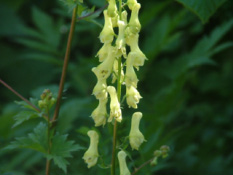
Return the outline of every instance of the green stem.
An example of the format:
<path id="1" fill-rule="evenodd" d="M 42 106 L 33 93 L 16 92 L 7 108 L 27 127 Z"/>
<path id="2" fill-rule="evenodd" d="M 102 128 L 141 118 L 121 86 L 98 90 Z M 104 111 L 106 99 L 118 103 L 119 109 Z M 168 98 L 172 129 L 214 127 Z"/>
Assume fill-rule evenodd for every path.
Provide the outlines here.
<path id="1" fill-rule="evenodd" d="M 55 122 L 57 120 L 59 113 L 60 107 L 62 96 L 63 91 L 64 87 L 65 81 L 67 70 L 69 60 L 70 56 L 71 45 L 75 28 L 76 19 L 77 13 L 77 7 L 75 7 L 73 11 L 71 26 L 68 39 L 66 51 L 65 56 L 63 67 L 60 83 L 56 106 L 54 114 L 52 121 L 53 122 Z"/>
<path id="2" fill-rule="evenodd" d="M 115 119 L 114 125 L 113 140 L 112 158 L 111 167 L 111 175 L 115 175 L 116 154 L 116 147 L 117 131 L 117 122 Z M 120 103 L 121 97 L 121 82 L 122 84 L 121 79 L 121 56 L 118 60 L 118 76 L 117 81 L 118 79 L 117 84 L 117 92 L 118 100 Z"/>
<path id="3" fill-rule="evenodd" d="M 119 15 L 121 19 L 122 7 L 122 0 L 119 0 L 119 11 L 120 15 Z"/>

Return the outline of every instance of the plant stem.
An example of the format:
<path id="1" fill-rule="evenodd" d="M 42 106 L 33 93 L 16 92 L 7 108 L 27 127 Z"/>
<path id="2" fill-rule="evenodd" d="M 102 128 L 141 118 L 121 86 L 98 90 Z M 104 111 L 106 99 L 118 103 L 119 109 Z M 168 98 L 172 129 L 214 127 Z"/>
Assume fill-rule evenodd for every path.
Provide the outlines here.
<path id="1" fill-rule="evenodd" d="M 39 109 L 28 100 L 25 98 L 11 87 L 11 85 L 10 87 L 7 83 L 0 79 L 0 83 L 2 84 L 8 89 L 21 99 L 27 103 L 29 105 L 34 108 L 37 112 L 41 112 L 40 109 Z"/>
<path id="2" fill-rule="evenodd" d="M 4 81 L 0 79 L 0 83 L 2 84 L 8 89 L 21 99 L 27 103 L 29 105 L 36 111 L 39 113 L 41 113 L 41 110 L 38 108 L 28 100 L 20 94 L 5 82 Z M 44 114 L 43 115 L 43 117 L 46 121 L 50 120 L 47 118 L 49 117 Z"/>
<path id="3" fill-rule="evenodd" d="M 133 175 L 137 173 L 137 172 L 148 164 L 152 162 L 150 161 L 153 161 L 154 158 L 151 159 L 147 161 L 137 168 L 135 170 L 131 175 Z"/>
<path id="4" fill-rule="evenodd" d="M 50 154 L 50 150 L 52 145 L 50 131 L 52 127 L 50 126 L 50 122 L 53 124 L 57 119 L 59 115 L 60 108 L 62 97 L 62 95 L 64 87 L 65 81 L 68 65 L 69 60 L 70 56 L 71 45 L 75 28 L 76 19 L 77 13 L 77 6 L 76 6 L 73 11 L 72 19 L 71 24 L 70 32 L 69 33 L 67 45 L 64 61 L 61 78 L 59 86 L 59 90 L 57 100 L 56 106 L 55 110 L 54 115 L 51 121 L 49 119 L 48 124 L 48 154 Z M 46 162 L 46 175 L 48 175 L 50 174 L 50 170 L 51 160 L 47 159 Z M 53 133 L 52 136 L 54 133 L 53 131 Z"/>
<path id="5" fill-rule="evenodd" d="M 119 15 L 121 19 L 122 7 L 122 0 L 119 0 L 119 13 L 121 15 Z"/>
<path id="6" fill-rule="evenodd" d="M 47 134 L 48 140 L 47 139 L 48 145 L 48 151 L 47 151 L 49 155 L 50 153 L 51 145 L 50 130 L 50 120 L 48 120 Z M 51 159 L 47 159 L 46 162 L 46 175 L 49 175 L 50 173 L 50 169 Z M 47 109 L 47 114 L 49 119 L 50 118 L 49 115 L 49 109 Z"/>
<path id="7" fill-rule="evenodd" d="M 116 154 L 116 147 L 117 131 L 117 122 L 115 119 L 114 125 L 113 140 L 112 158 L 111 167 L 111 175 L 115 175 L 115 170 Z M 121 82 L 122 84 L 121 79 L 121 56 L 118 60 L 118 71 L 117 86 L 117 92 L 118 100 L 120 103 L 121 99 Z"/>
<path id="8" fill-rule="evenodd" d="M 70 56 L 71 45 L 75 28 L 76 19 L 77 13 L 77 7 L 75 7 L 73 11 L 71 26 L 68 39 L 66 51 L 65 56 L 63 67 L 60 83 L 56 106 L 54 114 L 52 121 L 53 122 L 57 120 L 59 113 L 61 103 L 62 95 L 64 87 L 65 81 L 67 70 L 69 60 Z"/>

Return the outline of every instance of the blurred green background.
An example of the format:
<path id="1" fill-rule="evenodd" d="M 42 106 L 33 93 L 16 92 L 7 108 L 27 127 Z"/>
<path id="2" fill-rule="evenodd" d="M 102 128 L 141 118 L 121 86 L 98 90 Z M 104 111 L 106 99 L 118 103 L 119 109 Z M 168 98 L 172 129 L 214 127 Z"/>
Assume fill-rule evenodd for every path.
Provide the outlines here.
<path id="1" fill-rule="evenodd" d="M 148 58 L 144 65 L 137 74 L 139 78 L 139 90 L 143 98 L 140 103 L 138 110 L 144 114 L 140 127 L 145 136 L 147 142 L 142 145 L 139 152 L 133 151 L 130 158 L 126 158 L 131 171 L 152 157 L 154 150 L 159 149 L 161 145 L 169 145 L 171 149 L 170 156 L 165 159 L 160 159 L 157 166 L 147 166 L 137 174 L 150 175 L 197 175 L 201 174 L 210 175 L 233 175 L 233 130 L 232 126 L 233 122 L 233 30 L 233 1 L 229 0 L 222 4 L 205 24 L 197 16 L 178 2 L 171 0 L 142 0 L 141 4 L 140 17 L 142 28 L 139 45 Z M 58 87 L 70 23 L 71 14 L 61 1 L 55 0 L 0 0 L 0 78 L 6 82 L 26 98 L 32 97 L 38 98 L 44 89 L 49 88 L 56 93 Z M 91 94 L 96 81 L 95 75 L 90 70 L 98 64 L 98 60 L 95 56 L 101 44 L 98 38 L 101 28 L 92 22 L 83 20 L 76 24 L 76 29 L 71 51 L 71 58 L 67 77 L 66 90 L 58 123 L 58 132 L 63 133 L 69 133 L 69 138 L 87 149 L 89 142 L 86 131 L 92 128 L 94 123 L 89 116 L 99 102 Z M 14 117 L 21 109 L 13 102 L 20 99 L 0 84 L 0 175 L 44 175 L 45 161 L 42 154 L 27 149 L 3 150 L 14 138 L 27 135 L 38 123 L 39 119 L 30 120 L 14 128 Z M 109 174 L 109 169 L 99 168 L 110 164 L 112 126 L 105 126 L 105 128 L 98 128 L 101 134 L 100 139 L 99 151 L 101 155 L 98 165 L 88 170 L 82 159 L 84 150 L 73 153 L 73 158 L 68 159 L 70 163 L 68 170 L 68 175 L 98 174 L 105 175 Z M 124 121 L 119 126 L 119 138 L 128 135 L 130 127 L 130 117 L 135 110 L 128 109 L 125 103 L 123 114 Z M 90 0 L 85 2 L 90 8 L 94 5 L 99 8 L 105 5 L 105 1 Z M 63 175 L 63 171 L 52 165 L 53 175 Z M 95 20 L 103 25 L 103 17 L 102 15 Z M 131 152 L 130 148 L 126 149 Z"/>

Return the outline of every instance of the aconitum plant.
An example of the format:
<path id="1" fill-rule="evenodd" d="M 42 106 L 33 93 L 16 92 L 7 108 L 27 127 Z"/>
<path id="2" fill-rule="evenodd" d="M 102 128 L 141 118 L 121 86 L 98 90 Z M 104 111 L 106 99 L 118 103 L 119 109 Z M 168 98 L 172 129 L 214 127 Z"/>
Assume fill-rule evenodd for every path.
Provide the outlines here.
<path id="1" fill-rule="evenodd" d="M 28 148 L 42 153 L 46 159 L 45 175 L 50 175 L 52 165 L 56 165 L 66 173 L 69 162 L 65 159 L 73 156 L 71 153 L 83 149 L 72 140 L 67 140 L 67 135 L 62 135 L 57 130 L 56 125 L 59 121 L 59 114 L 64 87 L 65 80 L 69 59 L 71 45 L 77 19 L 80 20 L 89 16 L 95 13 L 103 10 L 104 20 L 104 25 L 102 30 L 99 35 L 100 42 L 104 44 L 96 54 L 100 63 L 97 67 L 92 68 L 92 72 L 96 75 L 97 81 L 92 93 L 99 102 L 98 106 L 90 114 L 94 122 L 95 127 L 99 127 L 86 132 L 90 139 L 90 145 L 82 157 L 87 165 L 87 168 L 91 168 L 97 164 L 100 156 L 98 145 L 100 141 L 100 137 L 97 131 L 100 128 L 105 129 L 105 125 L 113 125 L 113 135 L 112 150 L 111 175 L 115 175 L 116 171 L 116 160 L 118 157 L 120 175 L 128 175 L 137 173 L 142 167 L 149 163 L 157 164 L 157 158 L 161 156 L 166 157 L 169 147 L 163 147 L 155 152 L 153 158 L 132 172 L 127 165 L 127 159 L 128 152 L 122 148 L 117 149 L 116 139 L 117 137 L 117 125 L 121 123 L 125 118 L 124 112 L 121 104 L 126 103 L 129 108 L 137 109 L 141 98 L 142 98 L 137 88 L 139 81 L 136 74 L 147 59 L 143 52 L 139 49 L 139 33 L 141 29 L 141 25 L 139 21 L 139 12 L 141 5 L 135 0 L 129 0 L 125 2 L 119 0 L 117 4 L 115 0 L 108 0 L 108 4 L 104 7 L 96 11 L 91 11 L 90 14 L 77 18 L 77 14 L 82 14 L 83 6 L 83 1 L 79 0 L 69 1 L 71 0 L 62 0 L 73 9 L 73 15 L 67 45 L 58 94 L 54 95 L 49 89 L 45 89 L 41 95 L 40 100 L 34 99 L 27 100 L 2 80 L 0 78 L 0 82 L 24 101 L 17 103 L 26 110 L 15 116 L 15 126 L 19 125 L 29 119 L 38 118 L 43 120 L 35 128 L 32 133 L 29 133 L 27 137 L 18 138 L 7 147 L 7 149 L 24 148 Z M 143 134 L 139 129 L 141 119 L 143 115 L 143 111 L 135 111 L 132 115 L 131 123 L 128 124 L 130 128 L 129 135 L 124 138 L 128 138 L 129 144 L 133 150 L 139 150 L 142 143 L 146 141 Z M 124 92 L 121 88 L 125 88 Z M 53 111 L 53 116 L 50 115 Z"/>
<path id="2" fill-rule="evenodd" d="M 92 69 L 97 78 L 97 82 L 93 90 L 93 94 L 99 102 L 99 105 L 94 110 L 91 115 L 94 121 L 96 127 L 100 126 L 104 126 L 107 122 L 114 125 L 112 164 L 111 168 L 114 175 L 115 171 L 116 138 L 117 128 L 117 124 L 122 122 L 124 119 L 124 113 L 122 112 L 121 103 L 122 103 L 121 96 L 125 95 L 127 107 L 136 109 L 139 102 L 142 97 L 137 89 L 138 79 L 135 70 L 139 71 L 139 67 L 144 65 L 144 62 L 147 58 L 140 49 L 138 45 L 139 39 L 139 34 L 141 27 L 138 17 L 141 6 L 136 0 L 128 0 L 126 3 L 130 12 L 129 15 L 126 10 L 126 6 L 120 0 L 118 6 L 117 5 L 115 0 L 109 0 L 107 9 L 103 11 L 105 22 L 104 26 L 99 36 L 100 42 L 104 44 L 97 54 L 100 64 Z M 142 112 L 135 112 L 132 116 L 131 129 L 129 135 L 129 141 L 132 149 L 139 150 L 140 145 L 145 141 L 143 134 L 140 132 L 139 127 L 140 121 L 142 117 Z M 90 137 L 90 146 L 83 156 L 84 161 L 88 164 L 88 169 L 97 163 L 98 149 L 96 148 L 99 137 L 96 132 L 91 136 L 89 135 L 95 131 L 89 131 L 88 134 Z M 120 175 L 126 175 L 130 174 L 125 162 L 126 154 L 122 149 L 118 154 L 120 169 Z M 126 94 L 122 94 L 121 90 L 122 86 L 126 86 Z M 112 77 L 112 82 L 107 80 Z M 127 18 L 128 14 L 130 17 L 128 22 Z M 108 115 L 107 108 L 110 111 Z M 113 32 L 118 30 L 118 33 Z"/>

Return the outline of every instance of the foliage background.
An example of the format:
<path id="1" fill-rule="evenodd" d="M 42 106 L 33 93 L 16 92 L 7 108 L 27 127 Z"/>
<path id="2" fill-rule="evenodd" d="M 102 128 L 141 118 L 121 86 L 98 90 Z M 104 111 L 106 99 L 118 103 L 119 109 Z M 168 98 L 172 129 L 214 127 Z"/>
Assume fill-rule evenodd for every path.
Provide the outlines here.
<path id="1" fill-rule="evenodd" d="M 142 6 L 140 17 L 142 28 L 140 36 L 140 46 L 149 59 L 140 70 L 139 77 L 139 89 L 143 98 L 140 103 L 138 110 L 142 111 L 144 116 L 140 127 L 147 140 L 142 146 L 140 152 L 133 151 L 131 158 L 126 159 L 131 170 L 152 157 L 153 151 L 165 144 L 171 147 L 170 157 L 165 160 L 159 160 L 159 164 L 154 167 L 147 166 L 138 174 L 183 175 L 195 175 L 199 174 L 214 175 L 224 174 L 229 175 L 233 174 L 233 154 L 232 149 L 233 131 L 232 127 L 233 117 L 233 63 L 232 59 L 233 37 L 232 33 L 233 25 L 233 1 L 229 0 L 222 4 L 205 24 L 197 16 L 178 2 L 171 0 L 145 0 L 140 2 Z M 38 98 L 44 88 L 49 88 L 56 93 L 59 81 L 68 33 L 71 14 L 60 1 L 24 0 L 0 0 L 0 78 L 4 80 L 24 96 Z M 86 133 L 88 129 L 93 128 L 93 120 L 89 117 L 97 102 L 91 93 L 96 81 L 95 75 L 91 72 L 91 68 L 97 65 L 98 61 L 95 55 L 101 46 L 98 38 L 101 28 L 92 22 L 80 21 L 77 25 L 71 52 L 71 57 L 66 86 L 66 91 L 58 124 L 59 133 L 69 133 L 69 138 L 86 148 L 89 142 Z M 26 135 L 39 123 L 39 119 L 30 120 L 23 124 L 13 128 L 15 114 L 22 110 L 13 101 L 20 100 L 4 87 L 0 85 L 0 174 L 9 175 L 38 175 L 44 173 L 45 161 L 40 153 L 25 149 L 18 149 L 11 151 L 2 149 L 17 137 Z M 97 166 L 89 170 L 83 162 L 82 157 L 84 149 L 73 154 L 73 158 L 69 158 L 70 164 L 68 171 L 68 175 L 97 174 L 109 174 L 109 170 L 102 169 Z M 106 167 L 110 161 L 111 147 L 111 125 L 100 129 L 101 139 L 99 150 L 102 155 L 99 162 L 99 167 Z M 123 137 L 129 133 L 130 116 L 134 110 L 128 110 L 125 104 L 124 120 L 119 129 L 119 135 Z M 94 5 L 98 8 L 104 5 L 104 1 L 90 0 L 86 2 L 90 7 Z M 64 173 L 53 166 L 55 174 L 61 175 Z M 96 21 L 103 23 L 102 14 Z"/>

